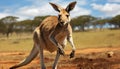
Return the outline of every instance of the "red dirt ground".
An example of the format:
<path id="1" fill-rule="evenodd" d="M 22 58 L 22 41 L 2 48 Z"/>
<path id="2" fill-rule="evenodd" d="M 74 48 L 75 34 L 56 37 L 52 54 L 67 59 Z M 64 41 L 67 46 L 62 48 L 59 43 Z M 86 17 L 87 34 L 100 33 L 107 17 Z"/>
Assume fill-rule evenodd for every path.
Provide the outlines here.
<path id="1" fill-rule="evenodd" d="M 76 53 L 75 58 L 71 59 L 70 60 L 69 55 L 70 51 L 69 50 L 65 51 L 66 55 L 65 56 L 61 56 L 60 61 L 59 59 L 58 69 L 120 69 L 120 47 L 116 48 L 96 48 L 82 49 L 76 50 Z M 27 56 L 29 52 L 0 52 L 0 69 L 9 69 L 9 67 L 16 64 L 22 60 Z M 55 54 L 56 53 L 51 54 L 45 51 L 44 54 L 45 52 L 45 62 L 47 69 L 52 69 L 52 65 L 54 60 Z M 40 69 L 39 59 L 39 55 L 38 57 L 34 59 L 31 63 L 25 66 L 18 68 L 19 69 Z M 108 57 L 107 54 L 108 52 L 112 51 L 114 53 L 112 57 Z"/>

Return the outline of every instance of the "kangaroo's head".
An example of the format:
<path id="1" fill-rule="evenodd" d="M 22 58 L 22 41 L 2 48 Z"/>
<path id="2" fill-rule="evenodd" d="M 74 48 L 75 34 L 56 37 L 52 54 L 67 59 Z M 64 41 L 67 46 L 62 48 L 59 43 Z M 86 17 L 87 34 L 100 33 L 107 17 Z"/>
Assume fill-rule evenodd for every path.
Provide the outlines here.
<path id="1" fill-rule="evenodd" d="M 65 24 L 70 23 L 71 18 L 70 20 L 70 11 L 73 10 L 74 6 L 75 8 L 76 1 L 74 2 L 72 2 L 65 8 L 60 7 L 60 6 L 53 3 L 50 3 L 53 8 L 58 12 L 59 12 L 58 17 L 58 22 L 62 25 L 67 25 Z"/>

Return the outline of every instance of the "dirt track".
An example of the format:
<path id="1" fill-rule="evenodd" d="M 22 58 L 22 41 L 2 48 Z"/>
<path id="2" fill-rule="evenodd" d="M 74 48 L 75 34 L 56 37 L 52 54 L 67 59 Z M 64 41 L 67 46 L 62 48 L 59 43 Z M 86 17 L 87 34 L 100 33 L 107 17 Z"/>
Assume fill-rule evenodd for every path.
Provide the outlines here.
<path id="1" fill-rule="evenodd" d="M 78 50 L 77 49 L 75 58 L 71 59 L 69 59 L 69 55 L 70 51 L 65 51 L 66 55 L 65 56 L 61 56 L 58 66 L 58 69 L 120 69 L 120 47 L 118 48 L 94 48 L 84 49 Z M 23 59 L 28 55 L 28 52 L 0 52 L 0 69 L 9 69 L 9 67 L 16 64 Z M 45 52 L 45 63 L 47 67 L 47 69 L 52 69 L 51 67 L 53 63 L 55 55 L 55 53 L 51 54 L 47 52 Z M 29 64 L 20 68 L 17 69 L 40 69 L 39 61 L 39 57 L 38 57 Z M 110 50 L 111 51 L 113 52 L 113 56 L 112 57 L 108 57 L 107 54 Z"/>

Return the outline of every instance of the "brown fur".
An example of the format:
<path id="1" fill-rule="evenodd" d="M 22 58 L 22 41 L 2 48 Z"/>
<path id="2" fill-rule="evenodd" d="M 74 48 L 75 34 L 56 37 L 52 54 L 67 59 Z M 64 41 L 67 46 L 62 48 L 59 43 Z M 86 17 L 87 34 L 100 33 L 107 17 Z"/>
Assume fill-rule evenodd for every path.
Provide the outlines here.
<path id="1" fill-rule="evenodd" d="M 65 26 L 61 26 L 58 22 L 58 17 L 56 16 L 52 16 L 48 17 L 41 23 L 39 27 L 37 27 L 34 33 L 34 39 L 35 40 L 38 38 L 35 38 L 36 37 L 35 34 L 36 36 L 35 32 L 37 32 L 37 37 L 38 35 L 40 40 L 41 38 L 40 42 L 39 42 L 42 47 L 50 52 L 53 52 L 57 50 L 57 46 L 56 46 L 51 42 L 49 38 L 50 34 L 54 32 L 54 34 L 56 37 L 55 38 L 58 42 L 58 43 L 62 44 L 67 35 L 71 34 L 69 32 L 73 33 L 72 32 L 72 30 L 70 24 L 69 24 Z"/>

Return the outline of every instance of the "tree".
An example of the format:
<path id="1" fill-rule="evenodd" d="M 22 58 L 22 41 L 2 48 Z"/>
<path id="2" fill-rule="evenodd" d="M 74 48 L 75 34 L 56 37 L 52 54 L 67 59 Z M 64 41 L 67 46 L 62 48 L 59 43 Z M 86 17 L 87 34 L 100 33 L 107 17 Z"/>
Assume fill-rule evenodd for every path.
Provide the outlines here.
<path id="1" fill-rule="evenodd" d="M 81 30 L 84 31 L 85 31 L 85 27 L 89 27 L 89 26 L 91 22 L 91 21 L 95 19 L 95 17 L 88 15 L 82 15 L 84 16 L 80 16 L 76 18 L 72 19 L 72 21 L 71 21 L 74 27 L 75 26 L 80 26 Z"/>
<path id="2" fill-rule="evenodd" d="M 9 37 L 9 34 L 13 32 L 14 28 L 13 30 L 14 24 L 15 22 L 16 24 L 18 17 L 12 16 L 8 16 L 3 18 L 2 17 L 1 22 L 4 26 L 3 30 L 6 34 L 7 37 Z"/>
<path id="3" fill-rule="evenodd" d="M 40 25 L 41 22 L 47 17 L 49 16 L 36 16 L 35 18 L 34 16 L 33 22 L 33 26 L 35 26 L 35 27 Z"/>
<path id="4" fill-rule="evenodd" d="M 31 31 L 29 32 L 33 31 L 32 26 L 33 23 L 32 20 L 24 20 L 22 21 L 21 21 L 17 23 L 16 24 L 16 30 L 20 32 L 28 32 Z"/>
<path id="5" fill-rule="evenodd" d="M 6 28 L 5 29 L 5 24 L 3 23 L 1 19 L 0 20 L 0 33 L 5 34 Z"/>
<path id="6" fill-rule="evenodd" d="M 109 23 L 114 24 L 116 28 L 120 28 L 120 15 L 118 15 L 114 17 L 109 21 Z"/>
<path id="7" fill-rule="evenodd" d="M 36 16 L 36 18 L 35 16 L 33 20 L 27 19 L 29 20 L 26 20 L 20 21 L 15 24 L 15 30 L 17 33 L 20 32 L 33 32 L 34 29 L 39 25 L 40 25 L 40 24 L 43 20 L 43 19 L 47 17 L 48 16 Z"/>
<path id="8" fill-rule="evenodd" d="M 108 20 L 109 19 L 103 18 L 105 19 L 98 18 L 92 23 L 95 27 L 98 26 L 100 30 L 102 29 L 106 22 L 107 24 Z"/>

